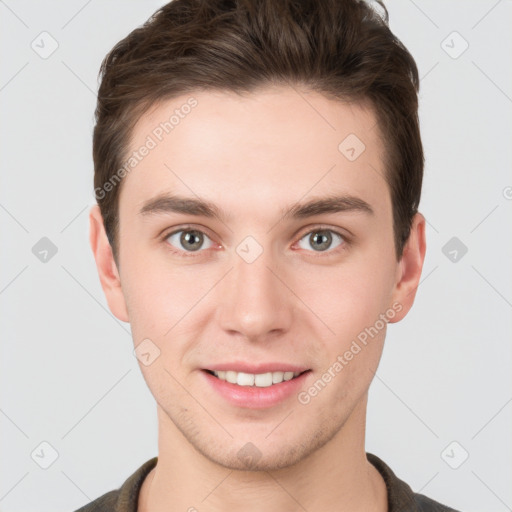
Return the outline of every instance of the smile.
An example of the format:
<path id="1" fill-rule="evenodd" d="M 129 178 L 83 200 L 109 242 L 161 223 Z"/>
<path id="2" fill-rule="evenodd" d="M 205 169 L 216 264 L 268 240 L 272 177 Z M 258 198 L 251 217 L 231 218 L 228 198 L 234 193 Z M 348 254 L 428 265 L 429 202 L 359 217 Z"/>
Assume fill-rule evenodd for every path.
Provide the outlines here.
<path id="1" fill-rule="evenodd" d="M 212 374 L 219 379 L 240 386 L 269 387 L 295 378 L 305 372 L 289 372 L 281 371 L 269 372 L 258 374 L 254 374 L 242 372 L 228 371 L 216 371 L 206 370 L 211 374 Z"/>
<path id="2" fill-rule="evenodd" d="M 292 398 L 305 386 L 305 382 L 313 372 L 309 369 L 302 371 L 269 371 L 262 373 L 237 372 L 232 370 L 210 370 L 204 369 L 200 372 L 204 377 L 207 384 L 222 401 L 226 401 L 237 408 L 264 409 L 272 407 Z"/>

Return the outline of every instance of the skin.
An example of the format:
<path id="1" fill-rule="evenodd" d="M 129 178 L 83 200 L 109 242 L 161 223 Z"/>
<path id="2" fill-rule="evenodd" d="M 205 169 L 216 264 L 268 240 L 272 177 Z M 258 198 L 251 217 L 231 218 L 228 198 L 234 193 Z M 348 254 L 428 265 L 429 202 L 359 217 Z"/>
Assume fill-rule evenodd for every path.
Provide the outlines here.
<path id="1" fill-rule="evenodd" d="M 371 107 L 330 100 L 315 92 L 281 86 L 265 88 L 243 96 L 219 91 L 195 92 L 198 104 L 124 179 L 119 199 L 120 237 L 119 265 L 114 261 L 97 205 L 90 210 L 90 240 L 103 289 L 111 311 L 119 320 L 130 322 L 135 346 L 148 337 L 160 349 L 160 356 L 149 366 L 138 363 L 157 404 L 159 456 L 156 468 L 146 478 L 139 499 L 139 510 L 157 512 L 169 509 L 211 511 L 241 510 L 252 511 L 387 510 L 386 488 L 379 472 L 366 460 L 364 443 L 368 388 L 379 363 L 386 333 L 386 326 L 305 406 L 294 396 L 273 407 L 257 410 L 230 405 L 208 385 L 201 370 L 210 364 L 236 360 L 255 362 L 284 361 L 311 368 L 302 389 L 307 390 L 351 345 L 358 335 L 396 305 L 401 308 L 389 322 L 400 321 L 412 306 L 425 255 L 425 218 L 417 213 L 402 257 L 397 259 L 394 247 L 391 197 L 383 169 L 384 148 Z M 174 213 L 143 216 L 138 213 L 144 202 L 164 192 L 211 200 L 231 216 L 225 223 L 205 217 Z M 321 214 L 307 219 L 282 219 L 281 208 L 334 193 L 355 196 L 369 203 L 374 214 L 356 211 Z M 140 119 L 132 134 L 131 148 L 139 148 L 155 127 L 191 96 L 187 95 L 158 104 Z M 176 237 L 163 239 L 177 229 L 197 229 L 206 234 L 200 251 L 191 251 Z M 350 161 L 337 149 L 341 141 L 351 132 L 364 142 L 366 149 L 355 161 Z M 237 245 L 250 234 L 264 250 L 254 262 L 248 263 L 236 253 Z M 333 234 L 332 245 L 321 252 L 309 236 L 320 229 L 330 229 L 345 236 L 344 240 Z M 250 471 L 236 453 L 250 441 L 262 454 Z"/>

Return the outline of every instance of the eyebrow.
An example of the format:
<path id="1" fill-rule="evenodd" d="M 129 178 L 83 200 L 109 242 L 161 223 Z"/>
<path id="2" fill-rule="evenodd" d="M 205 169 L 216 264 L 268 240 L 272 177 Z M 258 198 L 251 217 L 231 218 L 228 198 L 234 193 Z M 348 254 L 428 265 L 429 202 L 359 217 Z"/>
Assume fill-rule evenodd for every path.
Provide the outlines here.
<path id="1" fill-rule="evenodd" d="M 224 223 L 228 221 L 229 215 L 212 202 L 206 200 L 190 197 L 163 194 L 146 201 L 138 213 L 143 216 L 156 214 L 179 213 L 216 219 Z M 313 199 L 304 203 L 299 203 L 287 208 L 283 208 L 280 212 L 283 219 L 302 219 L 317 215 L 344 212 L 360 212 L 373 215 L 374 211 L 367 202 L 355 196 L 348 195 L 330 196 Z"/>

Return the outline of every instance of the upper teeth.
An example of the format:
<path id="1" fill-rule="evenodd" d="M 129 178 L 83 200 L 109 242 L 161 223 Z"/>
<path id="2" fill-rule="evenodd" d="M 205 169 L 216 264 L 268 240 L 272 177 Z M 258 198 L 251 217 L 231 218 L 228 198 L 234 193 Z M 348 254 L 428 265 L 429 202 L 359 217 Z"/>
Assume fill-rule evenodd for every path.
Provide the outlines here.
<path id="1" fill-rule="evenodd" d="M 302 372 L 285 372 L 279 371 L 260 374 L 253 374 L 231 371 L 213 371 L 214 375 L 220 379 L 228 382 L 242 386 L 249 386 L 266 387 L 286 381 L 298 376 Z"/>

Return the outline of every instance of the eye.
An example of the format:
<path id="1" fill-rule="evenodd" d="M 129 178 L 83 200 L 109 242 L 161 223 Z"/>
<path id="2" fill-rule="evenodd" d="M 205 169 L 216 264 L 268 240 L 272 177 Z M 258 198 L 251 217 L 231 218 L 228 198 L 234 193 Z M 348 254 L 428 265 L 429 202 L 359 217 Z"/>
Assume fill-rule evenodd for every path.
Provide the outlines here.
<path id="1" fill-rule="evenodd" d="M 196 229 L 181 229 L 166 236 L 165 239 L 170 245 L 178 250 L 178 252 L 196 252 L 202 249 L 207 249 L 212 246 L 212 242 L 206 234 Z M 209 244 L 207 247 L 203 247 L 204 242 L 209 240 Z"/>
<path id="2" fill-rule="evenodd" d="M 306 241 L 306 245 L 308 244 L 313 247 L 315 252 L 325 252 L 327 249 L 332 248 L 333 240 L 338 241 L 337 245 L 334 245 L 334 248 L 342 245 L 345 241 L 344 237 L 340 234 L 330 229 L 318 228 L 307 233 L 298 242 L 300 247 L 308 249 L 308 247 L 304 247 L 301 243 L 304 239 Z"/>

